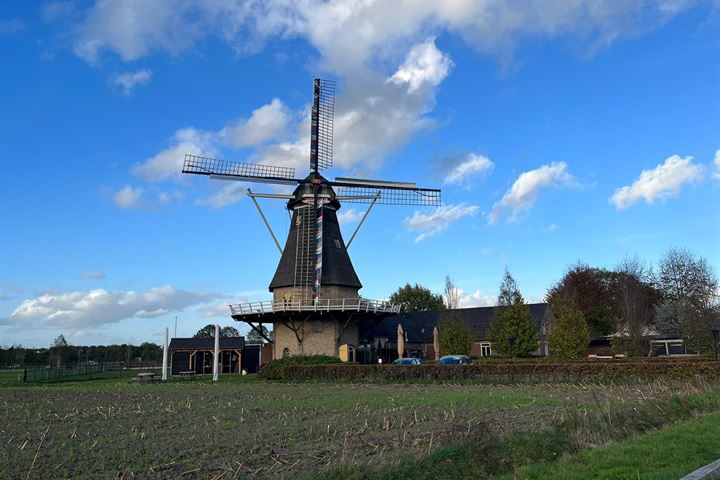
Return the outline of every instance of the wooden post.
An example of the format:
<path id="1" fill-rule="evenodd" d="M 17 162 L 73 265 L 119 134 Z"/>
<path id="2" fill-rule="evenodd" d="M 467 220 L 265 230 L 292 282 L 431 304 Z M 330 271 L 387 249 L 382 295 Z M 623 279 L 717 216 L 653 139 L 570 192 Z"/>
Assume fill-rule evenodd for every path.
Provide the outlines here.
<path id="1" fill-rule="evenodd" d="M 162 380 L 165 381 L 167 380 L 167 374 L 168 352 L 168 338 L 169 334 L 168 327 L 165 327 L 164 336 L 163 355 L 162 376 Z"/>
<path id="2" fill-rule="evenodd" d="M 215 343 L 214 347 L 213 370 L 213 382 L 217 382 L 219 375 L 219 342 L 220 332 L 219 325 L 215 324 Z"/>

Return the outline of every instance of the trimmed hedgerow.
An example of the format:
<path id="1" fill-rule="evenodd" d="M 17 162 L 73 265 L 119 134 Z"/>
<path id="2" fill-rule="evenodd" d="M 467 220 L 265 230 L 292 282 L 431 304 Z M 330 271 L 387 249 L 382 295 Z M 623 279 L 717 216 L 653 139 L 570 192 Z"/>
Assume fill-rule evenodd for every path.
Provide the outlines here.
<path id="1" fill-rule="evenodd" d="M 684 379 L 698 377 L 709 379 L 720 379 L 720 362 L 708 360 L 702 361 L 660 361 L 637 361 L 608 362 L 590 361 L 567 362 L 553 361 L 531 362 L 526 361 L 512 362 L 490 362 L 451 366 L 435 365 L 404 366 L 384 365 L 296 365 L 283 367 L 280 373 L 282 379 L 290 381 L 304 381 L 308 380 L 321 381 L 379 382 L 426 381 L 541 381 L 640 381 L 660 379 Z"/>
<path id="2" fill-rule="evenodd" d="M 283 368 L 290 366 L 310 366 L 338 364 L 342 362 L 337 357 L 322 355 L 293 355 L 284 358 L 273 360 L 262 367 L 258 373 L 258 378 L 269 380 L 278 380 L 283 379 Z"/>

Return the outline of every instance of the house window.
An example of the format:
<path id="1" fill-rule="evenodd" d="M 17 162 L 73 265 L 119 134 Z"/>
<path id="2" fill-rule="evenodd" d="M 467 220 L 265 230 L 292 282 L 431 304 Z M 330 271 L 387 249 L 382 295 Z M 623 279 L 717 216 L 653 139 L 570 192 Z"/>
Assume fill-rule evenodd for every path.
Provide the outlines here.
<path id="1" fill-rule="evenodd" d="M 322 331 L 323 327 L 322 322 L 323 321 L 318 320 L 314 322 L 314 332 L 317 333 L 323 332 Z"/>
<path id="2" fill-rule="evenodd" d="M 487 342 L 483 342 L 480 346 L 480 356 L 483 357 L 491 356 L 492 352 L 491 351 L 491 343 Z"/>
<path id="3" fill-rule="evenodd" d="M 283 355 L 282 353 L 283 358 L 285 358 L 289 357 L 289 348 L 284 348 L 283 351 Z"/>

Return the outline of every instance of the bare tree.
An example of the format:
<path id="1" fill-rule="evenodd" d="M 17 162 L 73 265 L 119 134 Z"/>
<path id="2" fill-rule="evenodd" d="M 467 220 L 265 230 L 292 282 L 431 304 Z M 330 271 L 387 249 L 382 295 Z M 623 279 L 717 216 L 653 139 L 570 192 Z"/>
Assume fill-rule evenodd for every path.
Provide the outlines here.
<path id="1" fill-rule="evenodd" d="M 654 312 L 655 306 L 659 299 L 659 295 L 653 286 L 654 282 L 654 274 L 652 268 L 637 257 L 627 257 L 616 266 L 613 284 L 613 296 L 619 323 L 617 327 L 619 335 L 615 347 L 630 355 L 646 355 L 650 346 L 645 337 L 647 327 L 654 323 Z"/>
<path id="2" fill-rule="evenodd" d="M 459 293 L 458 289 L 453 280 L 449 275 L 446 275 L 445 280 L 445 290 L 444 294 L 446 305 L 448 309 L 455 309 L 459 308 Z"/>
<path id="3" fill-rule="evenodd" d="M 691 348 L 700 353 L 711 353 L 713 346 L 712 329 L 720 326 L 720 307 L 717 296 L 718 282 L 713 270 L 704 258 L 695 256 L 690 250 L 673 248 L 667 252 L 660 263 L 660 272 L 657 284 L 664 300 L 656 307 L 657 324 L 659 329 L 667 333 L 679 333 L 686 337 Z"/>

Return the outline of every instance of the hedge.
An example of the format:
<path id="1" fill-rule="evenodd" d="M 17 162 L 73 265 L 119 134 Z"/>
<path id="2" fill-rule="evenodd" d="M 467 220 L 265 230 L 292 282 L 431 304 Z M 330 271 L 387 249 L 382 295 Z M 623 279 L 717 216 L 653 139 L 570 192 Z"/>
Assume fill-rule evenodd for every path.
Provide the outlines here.
<path id="1" fill-rule="evenodd" d="M 720 362 L 710 360 L 696 361 L 643 361 L 604 362 L 596 361 L 545 361 L 487 362 L 468 365 L 430 365 L 408 366 L 382 365 L 348 365 L 286 366 L 282 368 L 282 379 L 289 381 L 304 381 L 308 380 L 329 382 L 342 381 L 353 382 L 388 383 L 419 380 L 432 381 L 536 381 L 544 382 L 555 381 L 629 381 L 663 379 L 686 379 L 696 377 L 708 379 L 720 379 Z"/>
<path id="2" fill-rule="evenodd" d="M 308 365 L 322 365 L 337 364 L 341 363 L 338 357 L 323 355 L 294 355 L 283 358 L 274 360 L 262 366 L 257 377 L 268 380 L 279 380 L 283 378 L 283 369 L 289 366 Z"/>

